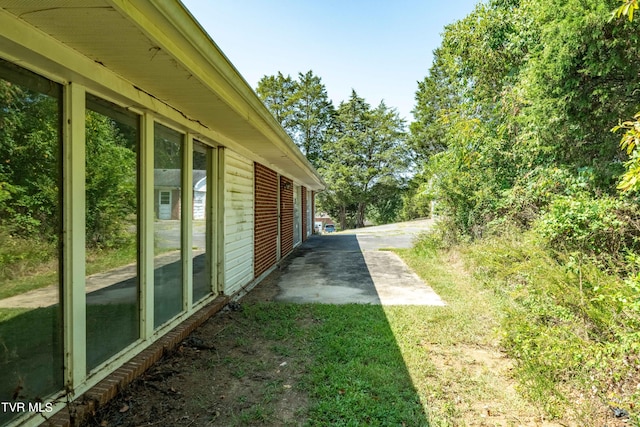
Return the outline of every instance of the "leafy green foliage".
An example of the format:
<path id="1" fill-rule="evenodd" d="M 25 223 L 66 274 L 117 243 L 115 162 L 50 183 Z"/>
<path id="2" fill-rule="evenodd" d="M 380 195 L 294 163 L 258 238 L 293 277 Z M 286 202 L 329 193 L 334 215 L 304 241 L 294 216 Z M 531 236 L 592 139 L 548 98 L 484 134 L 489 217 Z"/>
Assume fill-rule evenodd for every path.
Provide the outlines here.
<path id="1" fill-rule="evenodd" d="M 328 99 L 326 90 L 319 77 L 310 72 L 299 73 L 297 81 L 280 73 L 276 76 L 265 76 L 259 83 L 257 93 L 308 159 L 319 171 L 328 185 L 327 190 L 319 194 L 320 209 L 339 219 L 343 229 L 364 226 L 366 216 L 378 223 L 390 222 L 396 219 L 401 208 L 401 193 L 404 183 L 400 176 L 406 168 L 407 154 L 404 144 L 405 136 L 404 124 L 396 111 L 382 103 L 374 109 L 353 91 L 349 101 L 341 103 L 337 111 Z"/>
<path id="2" fill-rule="evenodd" d="M 323 146 L 327 140 L 327 134 L 333 124 L 335 109 L 328 97 L 326 90 L 319 77 L 309 71 L 304 74 L 300 73 L 298 77 L 297 91 L 294 95 L 296 102 L 293 121 L 293 133 L 294 139 L 312 164 L 317 167 L 322 157 Z"/>
<path id="3" fill-rule="evenodd" d="M 521 391 L 544 406 L 548 413 L 558 416 L 575 404 L 568 399 L 576 391 L 606 404 L 615 389 L 617 405 L 628 409 L 637 408 L 640 396 L 633 393 L 638 376 L 634 366 L 629 366 L 629 361 L 637 360 L 640 353 L 637 329 L 640 313 L 637 309 L 638 293 L 634 284 L 602 271 L 600 266 L 581 256 L 564 255 L 549 251 L 538 239 L 535 233 L 512 233 L 475 243 L 464 252 L 472 260 L 476 278 L 510 301 L 501 324 L 502 344 L 509 355 L 517 361 L 516 376 L 521 384 Z"/>
<path id="4" fill-rule="evenodd" d="M 624 4 L 613 11 L 612 16 L 616 18 L 620 18 L 622 16 L 628 16 L 629 21 L 633 21 L 634 11 L 638 9 L 638 0 L 621 0 Z"/>
<path id="5" fill-rule="evenodd" d="M 3 107 L 0 111 L 0 183 L 0 216 L 3 225 L 13 232 L 26 236 L 41 236 L 55 240 L 58 236 L 59 202 L 59 121 L 58 104 L 56 99 L 4 81 L 0 79 L 0 102 Z"/>
<path id="6" fill-rule="evenodd" d="M 638 201 L 633 192 L 640 188 L 639 115 L 614 127 L 613 131 L 624 131 L 619 150 L 615 135 L 607 131 L 618 117 L 631 117 L 637 110 L 637 79 L 640 74 L 640 34 L 632 23 L 637 0 L 588 0 L 545 0 L 537 1 L 493 1 L 479 5 L 469 16 L 447 27 L 428 76 L 418 87 L 410 140 L 423 169 L 412 188 L 430 188 L 446 218 L 438 236 L 418 245 L 417 250 L 442 247 L 466 240 L 459 236 L 481 237 L 468 250 L 478 277 L 510 302 L 501 327 L 503 347 L 518 361 L 517 372 L 524 393 L 544 405 L 550 414 L 559 415 L 566 409 L 571 390 L 608 402 L 614 395 L 618 406 L 638 408 L 637 382 L 639 298 L 637 254 L 639 232 Z M 616 188 L 629 191 L 621 196 L 616 194 Z"/>
<path id="7" fill-rule="evenodd" d="M 610 197 L 603 197 L 599 198 L 568 196 L 556 198 L 551 204 L 548 212 L 542 215 L 536 223 L 534 228 L 545 240 L 550 247 L 571 252 L 576 251 L 590 255 L 602 257 L 621 258 L 625 252 L 638 250 L 638 239 L 640 235 L 640 220 L 636 207 L 624 201 Z"/>
<path id="8" fill-rule="evenodd" d="M 342 229 L 348 228 L 347 219 L 348 211 L 352 212 L 356 227 L 363 227 L 368 206 L 372 206 L 381 214 L 377 219 L 390 220 L 395 219 L 400 206 L 396 192 L 401 183 L 400 174 L 406 167 L 406 152 L 404 142 L 404 123 L 395 110 L 387 107 L 382 101 L 377 108 L 373 108 L 353 90 L 349 101 L 341 103 L 336 114 L 336 124 L 330 133 L 330 139 L 324 146 L 324 159 L 319 170 L 330 187 L 318 197 L 322 207 L 339 218 Z"/>
<path id="9" fill-rule="evenodd" d="M 628 116 L 636 109 L 635 82 L 640 71 L 640 37 L 629 22 L 611 22 L 608 17 L 612 2 L 606 0 L 576 1 L 543 0 L 538 2 L 496 1 L 478 5 L 469 16 L 445 28 L 442 45 L 435 51 L 434 63 L 428 75 L 418 88 L 410 141 L 423 170 L 420 178 L 435 185 L 434 193 L 443 213 L 452 217 L 457 228 L 476 237 L 483 235 L 486 225 L 507 217 L 528 228 L 562 190 L 543 191 L 546 173 L 562 170 L 576 177 L 589 170 L 588 185 L 595 194 L 613 194 L 617 178 L 622 171 L 622 154 L 616 149 L 614 136 L 605 131 L 617 117 Z M 633 186 L 632 174 L 621 186 Z M 626 122 L 620 126 L 630 131 L 632 122 Z M 626 166 L 632 169 L 633 158 Z"/>
<path id="10" fill-rule="evenodd" d="M 394 176 L 390 175 L 381 179 L 374 187 L 375 196 L 367 207 L 366 216 L 369 219 L 375 224 L 387 224 L 397 221 L 399 216 L 399 212 L 402 208 L 405 189 L 401 181 Z"/>
<path id="11" fill-rule="evenodd" d="M 432 186 L 429 182 L 423 182 L 414 179 L 409 182 L 407 190 L 402 195 L 402 203 L 401 210 L 399 214 L 401 220 L 407 221 L 412 219 L 421 218 L 426 218 L 431 216 L 432 204 L 434 197 Z"/>
<path id="12" fill-rule="evenodd" d="M 264 76 L 259 82 L 256 91 L 259 97 L 313 165 L 317 167 L 322 156 L 323 146 L 327 139 L 327 133 L 333 124 L 334 107 L 329 99 L 324 84 L 311 70 L 305 73 L 299 73 L 297 81 L 289 76 L 284 76 L 280 72 L 275 76 Z"/>
<path id="13" fill-rule="evenodd" d="M 280 72 L 275 76 L 265 76 L 258 82 L 258 86 L 256 90 L 257 94 L 274 116 L 277 121 L 287 130 L 293 126 L 293 117 L 295 113 L 294 107 L 296 100 L 297 82 L 294 82 L 290 76 L 285 76 Z"/>
<path id="14" fill-rule="evenodd" d="M 640 141 L 640 113 L 636 113 L 633 120 L 623 122 L 613 128 L 611 132 L 616 132 L 620 130 L 625 130 L 620 143 L 620 148 L 626 151 L 629 158 L 625 163 L 626 170 L 618 186 L 619 190 L 634 192 L 640 190 L 640 154 L 638 150 L 638 144 Z"/>
<path id="15" fill-rule="evenodd" d="M 132 141 L 124 136 L 116 122 L 105 116 L 88 111 L 86 115 L 86 198 L 87 211 L 86 215 L 87 245 L 98 247 L 112 247 L 122 245 L 133 235 L 125 231 L 128 226 L 135 226 L 135 222 L 131 223 L 130 217 L 135 218 L 137 199 L 136 189 L 137 185 L 137 160 L 135 148 L 136 140 Z"/>

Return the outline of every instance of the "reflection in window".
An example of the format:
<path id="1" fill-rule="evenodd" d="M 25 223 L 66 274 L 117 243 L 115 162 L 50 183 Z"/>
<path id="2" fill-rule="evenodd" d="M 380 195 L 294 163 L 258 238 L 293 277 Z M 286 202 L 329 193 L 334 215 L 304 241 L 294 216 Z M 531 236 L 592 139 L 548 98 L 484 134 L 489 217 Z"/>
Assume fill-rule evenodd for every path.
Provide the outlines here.
<path id="1" fill-rule="evenodd" d="M 61 86 L 7 62 L 0 60 L 0 401 L 6 402 L 16 400 L 32 402 L 45 397 L 63 388 L 63 360 L 60 291 L 61 181 Z M 17 415 L 0 410 L 0 425 Z"/>
<path id="2" fill-rule="evenodd" d="M 154 326 L 158 327 L 182 311 L 183 307 L 183 287 L 181 229 L 182 147 L 183 135 L 157 123 L 154 127 L 154 206 L 155 214 L 154 235 L 155 249 L 154 272 Z"/>
<path id="3" fill-rule="evenodd" d="M 137 251 L 137 210 L 138 200 L 137 157 L 139 134 L 139 117 L 117 106 L 88 94 L 86 118 L 86 232 L 87 272 L 86 285 L 87 369 L 91 370 L 139 338 L 139 317 Z"/>
<path id="4" fill-rule="evenodd" d="M 196 302 L 211 293 L 210 274 L 210 254 L 205 236 L 210 220 L 208 205 L 211 201 L 207 197 L 207 184 L 210 174 L 207 174 L 207 160 L 210 150 L 205 146 L 200 143 L 194 141 L 193 158 L 193 214 L 192 235 L 193 257 L 193 302 Z"/>

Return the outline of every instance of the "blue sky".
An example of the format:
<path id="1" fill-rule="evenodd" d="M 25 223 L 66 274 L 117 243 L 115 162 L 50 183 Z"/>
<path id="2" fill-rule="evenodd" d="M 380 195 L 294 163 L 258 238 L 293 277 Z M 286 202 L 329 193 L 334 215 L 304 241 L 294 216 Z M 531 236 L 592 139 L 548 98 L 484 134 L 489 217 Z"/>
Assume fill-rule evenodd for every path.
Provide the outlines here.
<path id="1" fill-rule="evenodd" d="M 472 11 L 478 0 L 439 1 L 434 0 L 181 0 L 254 90 L 261 77 L 279 72 L 296 77 L 299 72 L 312 71 L 321 78 L 335 106 L 348 99 L 353 89 L 371 105 L 376 107 L 383 99 L 387 106 L 396 108 L 402 117 L 411 122 L 417 82 L 426 76 L 433 60 L 432 52 L 439 46 L 444 26 L 462 18 Z"/>

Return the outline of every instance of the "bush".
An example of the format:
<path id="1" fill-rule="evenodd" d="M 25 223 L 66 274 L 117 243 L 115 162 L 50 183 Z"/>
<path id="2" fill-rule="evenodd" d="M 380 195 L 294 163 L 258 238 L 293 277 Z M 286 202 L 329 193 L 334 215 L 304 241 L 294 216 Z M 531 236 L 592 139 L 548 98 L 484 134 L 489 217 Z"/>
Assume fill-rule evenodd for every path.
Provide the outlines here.
<path id="1" fill-rule="evenodd" d="M 640 235 L 640 214 L 634 205 L 619 199 L 603 196 L 599 198 L 584 196 L 578 197 L 558 197 L 551 204 L 548 211 L 535 222 L 534 228 L 545 241 L 548 246 L 557 250 L 576 251 L 602 258 L 620 259 L 628 251 L 637 249 Z"/>
<path id="2" fill-rule="evenodd" d="M 501 326 L 502 344 L 505 350 L 516 362 L 515 372 L 524 393 L 544 406 L 551 415 L 560 415 L 568 406 L 570 395 L 567 389 L 607 402 L 615 394 L 619 406 L 629 410 L 640 406 L 640 394 L 636 388 L 640 377 L 640 332 L 640 257 L 629 257 L 627 261 L 635 272 L 626 280 L 604 271 L 587 257 L 579 257 L 548 251 L 533 232 L 507 234 L 477 242 L 465 251 L 472 261 L 476 277 L 508 301 Z"/>
<path id="3" fill-rule="evenodd" d="M 411 188 L 402 195 L 402 208 L 400 212 L 400 218 L 405 221 L 406 221 L 418 218 L 426 218 L 431 216 L 431 206 L 434 196 L 431 183 L 427 182 L 423 182 L 414 188 Z"/>

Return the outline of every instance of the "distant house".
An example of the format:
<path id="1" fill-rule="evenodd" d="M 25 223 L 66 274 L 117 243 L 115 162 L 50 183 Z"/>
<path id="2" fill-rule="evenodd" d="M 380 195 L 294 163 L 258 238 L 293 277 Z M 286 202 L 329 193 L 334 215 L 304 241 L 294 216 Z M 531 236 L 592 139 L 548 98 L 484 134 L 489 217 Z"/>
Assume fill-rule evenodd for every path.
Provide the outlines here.
<path id="1" fill-rule="evenodd" d="M 325 188 L 322 179 L 227 58 L 178 0 L 49 0 L 45 2 L 0 0 L 0 111 L 5 111 L 12 99 L 23 96 L 31 108 L 42 106 L 29 125 L 47 124 L 37 136 L 51 146 L 39 153 L 24 135 L 12 135 L 22 152 L 33 152 L 34 159 L 55 156 L 52 168 L 22 171 L 33 180 L 44 174 L 55 190 L 48 196 L 57 204 L 51 211 L 55 255 L 50 263 L 56 270 L 52 283 L 29 294 L 30 298 L 1 298 L 0 307 L 0 402 L 18 401 L 47 409 L 41 413 L 30 411 L 0 412 L 0 426 L 40 425 L 46 417 L 55 425 L 63 425 L 73 399 L 102 403 L 160 355 L 196 325 L 232 299 L 255 286 L 312 233 L 315 194 Z M 91 203 L 99 203 L 89 218 L 87 178 L 99 168 L 89 161 L 88 137 L 115 131 L 126 176 L 126 213 L 113 217 L 125 224 L 112 224 L 115 230 L 126 230 L 135 255 L 113 271 L 108 267 L 90 275 L 86 224 L 100 222 L 107 231 L 113 209 L 100 209 L 100 193 L 92 195 Z M 92 123 L 102 126 L 103 133 L 96 133 Z"/>
<path id="2" fill-rule="evenodd" d="M 316 229 L 317 228 L 319 228 L 319 231 L 322 231 L 326 225 L 335 225 L 334 221 L 325 213 L 319 213 L 315 218 Z"/>
<path id="3" fill-rule="evenodd" d="M 154 200 L 155 218 L 162 220 L 175 220 L 180 219 L 181 215 L 182 173 L 181 169 L 154 169 Z M 206 170 L 193 170 L 192 182 L 194 183 L 193 210 L 193 219 L 205 219 L 204 207 L 204 203 L 206 199 Z M 199 218 L 196 218 L 196 206 L 197 206 Z"/>

